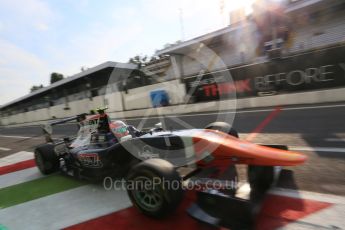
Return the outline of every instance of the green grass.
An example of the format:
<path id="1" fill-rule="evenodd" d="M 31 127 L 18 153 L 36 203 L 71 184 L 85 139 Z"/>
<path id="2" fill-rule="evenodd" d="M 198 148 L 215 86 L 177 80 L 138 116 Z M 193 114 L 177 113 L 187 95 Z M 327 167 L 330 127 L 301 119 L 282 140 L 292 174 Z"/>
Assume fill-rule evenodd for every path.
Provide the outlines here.
<path id="1" fill-rule="evenodd" d="M 6 208 L 12 206 L 26 202 L 43 197 L 78 187 L 86 184 L 86 182 L 79 181 L 73 178 L 72 178 L 57 174 L 53 175 L 27 182 L 0 189 L 0 209 Z"/>

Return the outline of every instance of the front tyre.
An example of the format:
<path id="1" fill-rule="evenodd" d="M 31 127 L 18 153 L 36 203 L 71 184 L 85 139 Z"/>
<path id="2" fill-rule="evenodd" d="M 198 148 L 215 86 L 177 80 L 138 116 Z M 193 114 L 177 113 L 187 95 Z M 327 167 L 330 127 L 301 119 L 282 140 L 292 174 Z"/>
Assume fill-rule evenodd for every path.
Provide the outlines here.
<path id="1" fill-rule="evenodd" d="M 54 150 L 54 145 L 50 144 L 44 144 L 37 147 L 34 152 L 34 156 L 36 164 L 39 169 L 41 173 L 47 175 L 55 172 L 58 171 L 60 166 L 59 159 L 56 154 Z"/>
<path id="2" fill-rule="evenodd" d="M 127 178 L 127 192 L 133 204 L 143 213 L 149 216 L 158 218 L 163 217 L 174 211 L 180 203 L 183 197 L 182 181 L 180 176 L 171 163 L 161 159 L 149 159 L 134 166 Z"/>
<path id="3" fill-rule="evenodd" d="M 232 129 L 231 125 L 225 122 L 214 122 L 209 124 L 204 128 L 207 129 L 220 131 L 236 138 L 239 138 L 238 132 L 233 128 Z M 235 165 L 229 165 L 226 174 L 227 172 L 227 178 L 231 181 L 237 181 L 238 179 L 238 173 L 236 168 Z M 222 192 L 232 196 L 235 196 L 236 192 L 236 189 L 232 188 L 233 189 L 227 189 L 222 191 Z"/>

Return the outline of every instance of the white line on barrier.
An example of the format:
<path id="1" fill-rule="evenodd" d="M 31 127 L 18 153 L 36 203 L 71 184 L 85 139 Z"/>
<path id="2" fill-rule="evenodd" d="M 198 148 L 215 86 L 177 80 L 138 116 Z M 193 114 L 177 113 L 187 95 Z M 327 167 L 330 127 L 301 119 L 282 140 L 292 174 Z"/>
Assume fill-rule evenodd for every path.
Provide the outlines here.
<path id="1" fill-rule="evenodd" d="M 314 106 L 310 106 L 294 107 L 282 108 L 282 110 L 294 110 L 309 109 L 316 109 L 329 108 L 344 107 L 345 107 L 345 104 L 341 104 L 337 105 L 326 105 Z"/>
<path id="2" fill-rule="evenodd" d="M 244 110 L 230 111 L 215 112 L 207 113 L 208 112 L 202 113 L 182 114 L 173 115 L 159 116 L 150 116 L 149 119 L 160 118 L 164 118 L 175 117 L 179 116 L 180 117 L 201 116 L 215 115 L 233 113 L 239 114 L 244 113 L 268 112 L 270 112 L 275 108 L 270 108 L 268 109 Z M 285 111 L 292 110 L 315 109 L 331 108 L 344 107 L 345 107 L 345 104 L 336 104 L 334 105 L 329 105 L 311 106 L 293 107 L 281 108 L 281 110 L 287 110 Z M 142 117 L 130 118 L 125 118 L 124 116 L 123 120 L 124 119 L 128 121 L 133 120 L 137 120 L 142 119 Z M 10 137 L 17 138 L 29 138 L 31 137 L 10 136 L 0 135 L 0 137 L 7 137 L 12 138 Z M 30 126 L 39 126 L 39 124 L 35 124 L 37 125 L 27 125 Z M 113 113 L 117 113 L 115 112 L 109 112 L 109 114 Z M 116 119 L 121 119 L 121 118 L 117 117 Z M 22 127 L 19 125 L 15 127 Z M 74 125 L 77 122 L 73 122 Z M 112 120 L 114 120 L 113 117 Z M 67 124 L 62 124 L 65 125 Z"/>
<path id="3" fill-rule="evenodd" d="M 183 114 L 173 115 L 159 116 L 155 116 L 149 117 L 150 119 L 157 118 L 161 118 L 165 117 L 166 118 L 179 116 L 180 117 L 200 116 L 216 115 L 223 114 L 234 113 L 238 114 L 245 113 L 267 112 L 270 112 L 275 109 L 273 108 L 269 108 L 271 109 L 264 109 L 250 110 L 226 111 L 219 112 L 203 113 Z M 345 104 L 342 104 L 338 105 L 331 105 L 313 106 L 293 107 L 281 108 L 281 110 L 287 110 L 285 111 L 294 110 L 313 109 L 333 108 L 340 107 L 345 107 Z M 138 118 L 129 118 L 125 120 L 136 120 L 143 119 L 140 117 L 136 117 Z"/>
<path id="4" fill-rule="evenodd" d="M 327 147 L 317 147 L 299 146 L 288 146 L 289 150 L 296 151 L 305 151 L 322 152 L 334 152 L 345 153 L 345 148 Z"/>
<path id="5" fill-rule="evenodd" d="M 0 135 L 0 137 L 11 138 L 24 139 L 33 138 L 31 137 L 25 136 L 21 136 L 9 135 Z"/>
<path id="6" fill-rule="evenodd" d="M 0 150 L 3 151 L 8 151 L 12 149 L 1 147 L 0 146 Z"/>
<path id="7" fill-rule="evenodd" d="M 326 138 L 325 141 L 334 142 L 345 142 L 345 138 Z"/>

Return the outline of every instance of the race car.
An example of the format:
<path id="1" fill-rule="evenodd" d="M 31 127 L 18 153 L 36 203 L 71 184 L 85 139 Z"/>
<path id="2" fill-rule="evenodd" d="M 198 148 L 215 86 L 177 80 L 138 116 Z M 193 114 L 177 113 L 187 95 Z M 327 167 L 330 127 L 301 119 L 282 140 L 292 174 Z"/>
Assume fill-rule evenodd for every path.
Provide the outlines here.
<path id="1" fill-rule="evenodd" d="M 307 157 L 300 153 L 288 151 L 285 146 L 268 146 L 258 145 L 239 139 L 238 134 L 230 125 L 224 122 L 215 122 L 202 129 L 172 130 L 164 130 L 160 123 L 153 129 L 146 131 L 138 130 L 122 121 L 111 121 L 105 112 L 105 108 L 98 109 L 98 115 L 91 115 L 83 114 L 46 125 L 43 129 L 48 143 L 38 146 L 35 150 L 35 160 L 38 168 L 44 174 L 49 174 L 59 171 L 75 177 L 96 180 L 102 179 L 109 176 L 115 178 L 124 177 L 128 186 L 126 186 L 128 194 L 132 202 L 140 211 L 149 216 L 160 218 L 168 215 L 175 210 L 183 198 L 186 187 L 190 186 L 197 191 L 197 201 L 188 209 L 188 213 L 194 218 L 212 225 L 228 227 L 232 229 L 243 229 L 251 226 L 266 192 L 274 183 L 277 178 L 279 170 L 278 166 L 291 166 L 303 164 Z M 52 135 L 52 126 L 73 120 L 78 120 L 79 129 L 78 134 L 72 138 L 65 138 L 61 141 L 53 141 Z M 237 198 L 238 173 L 235 164 L 248 165 L 247 176 L 251 189 L 248 199 Z M 223 182 L 224 174 L 227 181 L 234 182 L 231 187 L 225 187 Z M 221 186 L 214 188 L 213 184 L 217 179 Z"/>

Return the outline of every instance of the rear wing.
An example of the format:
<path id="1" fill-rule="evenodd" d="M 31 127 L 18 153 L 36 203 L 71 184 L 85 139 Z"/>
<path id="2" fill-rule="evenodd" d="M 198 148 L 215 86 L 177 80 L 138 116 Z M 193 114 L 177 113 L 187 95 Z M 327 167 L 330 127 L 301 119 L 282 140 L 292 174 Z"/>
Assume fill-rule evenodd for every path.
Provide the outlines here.
<path id="1" fill-rule="evenodd" d="M 52 138 L 53 130 L 53 126 L 66 123 L 72 121 L 78 122 L 78 123 L 86 119 L 86 116 L 89 114 L 84 113 L 82 114 L 81 114 L 67 118 L 47 123 L 41 126 L 43 133 L 44 136 L 47 143 L 54 143 L 53 139 Z"/>

